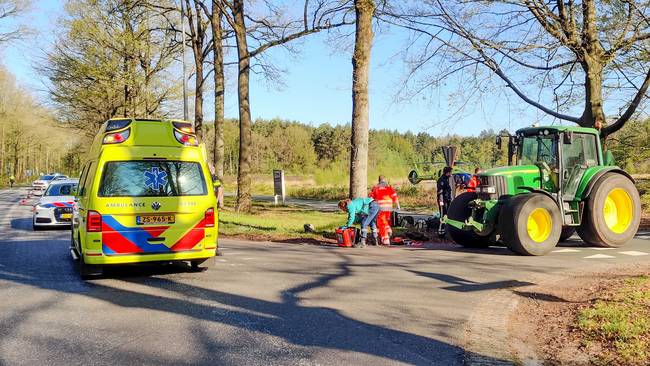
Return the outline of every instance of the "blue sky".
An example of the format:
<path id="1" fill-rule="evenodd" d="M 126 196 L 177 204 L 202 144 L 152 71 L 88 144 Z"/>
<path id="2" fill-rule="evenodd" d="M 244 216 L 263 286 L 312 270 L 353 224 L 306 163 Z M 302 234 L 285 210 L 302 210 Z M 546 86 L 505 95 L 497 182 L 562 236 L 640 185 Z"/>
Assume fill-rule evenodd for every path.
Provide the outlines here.
<path id="1" fill-rule="evenodd" d="M 390 29 L 389 34 L 381 33 L 376 36 L 373 48 L 370 87 L 370 127 L 374 129 L 391 129 L 416 132 L 425 131 L 435 135 L 454 133 L 464 135 L 477 135 L 483 129 L 492 128 L 496 130 L 503 128 L 515 129 L 532 123 L 540 119 L 542 115 L 513 96 L 506 98 L 501 95 L 489 95 L 482 98 L 481 103 L 466 107 L 462 113 L 450 118 L 458 107 L 458 103 L 451 103 L 453 92 L 459 88 L 453 81 L 438 89 L 429 90 L 426 98 L 421 96 L 406 100 L 397 98 L 407 69 L 398 53 L 404 44 L 405 34 L 396 29 Z M 254 118 L 281 118 L 314 124 L 327 123 L 336 124 L 349 122 L 351 118 L 351 39 L 335 44 L 326 41 L 326 35 L 322 34 L 300 41 L 301 52 L 296 55 L 290 55 L 282 49 L 272 49 L 269 54 L 274 63 L 289 71 L 282 76 L 283 86 L 271 85 L 259 76 L 253 76 L 251 86 L 251 110 Z M 2 53 L 2 62 L 16 77 L 19 83 L 43 100 L 47 99 L 42 80 L 33 67 L 53 42 L 58 20 L 64 13 L 63 1 L 33 1 L 32 9 L 18 21 L 28 25 L 34 32 L 27 40 L 8 46 Z M 236 74 L 231 70 L 227 88 L 226 117 L 237 117 L 237 103 L 235 85 Z M 209 89 L 205 103 L 206 119 L 211 119 L 212 103 Z M 182 102 L 178 102 L 178 117 L 182 116 Z M 188 49 L 188 62 L 191 57 Z"/>

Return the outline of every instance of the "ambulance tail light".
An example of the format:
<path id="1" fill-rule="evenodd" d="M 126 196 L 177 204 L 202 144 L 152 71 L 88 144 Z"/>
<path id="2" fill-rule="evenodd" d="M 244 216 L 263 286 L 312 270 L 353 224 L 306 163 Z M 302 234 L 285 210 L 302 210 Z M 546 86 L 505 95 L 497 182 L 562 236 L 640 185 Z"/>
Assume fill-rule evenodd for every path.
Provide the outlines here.
<path id="1" fill-rule="evenodd" d="M 177 130 L 174 130 L 174 135 L 178 142 L 186 146 L 198 146 L 198 141 L 195 135 L 183 133 Z"/>
<path id="2" fill-rule="evenodd" d="M 96 211 L 89 210 L 87 216 L 86 227 L 86 231 L 89 232 L 101 232 L 102 230 L 102 218 L 101 214 Z"/>
<path id="3" fill-rule="evenodd" d="M 127 129 L 119 132 L 111 133 L 105 135 L 103 140 L 103 144 L 114 144 L 121 143 L 125 141 L 129 138 L 130 134 L 130 128 Z"/>
<path id="4" fill-rule="evenodd" d="M 210 209 L 206 210 L 204 219 L 205 225 L 205 227 L 214 227 L 215 225 L 215 213 L 214 208 L 208 208 Z"/>

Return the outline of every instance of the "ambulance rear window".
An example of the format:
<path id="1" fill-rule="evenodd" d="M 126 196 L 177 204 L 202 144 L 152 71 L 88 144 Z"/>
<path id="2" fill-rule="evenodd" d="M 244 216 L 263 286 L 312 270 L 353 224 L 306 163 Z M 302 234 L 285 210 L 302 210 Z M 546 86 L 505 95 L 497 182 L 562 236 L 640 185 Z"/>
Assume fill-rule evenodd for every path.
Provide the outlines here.
<path id="1" fill-rule="evenodd" d="M 167 161 L 114 161 L 105 163 L 99 191 L 99 197 L 148 197 L 171 196 L 194 196 L 207 194 L 206 184 L 200 164 L 195 162 Z"/>

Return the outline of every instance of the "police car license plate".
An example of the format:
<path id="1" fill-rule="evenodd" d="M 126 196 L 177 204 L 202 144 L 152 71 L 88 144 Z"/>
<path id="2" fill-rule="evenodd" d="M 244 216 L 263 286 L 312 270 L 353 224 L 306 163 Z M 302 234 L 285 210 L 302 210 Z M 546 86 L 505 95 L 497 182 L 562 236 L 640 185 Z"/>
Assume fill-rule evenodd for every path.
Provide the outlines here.
<path id="1" fill-rule="evenodd" d="M 60 218 L 63 219 L 70 219 L 72 218 L 72 214 L 70 213 L 64 213 L 60 215 Z"/>
<path id="2" fill-rule="evenodd" d="M 174 215 L 143 215 L 141 216 L 136 216 L 136 223 L 139 225 L 164 224 L 174 223 L 175 219 Z"/>

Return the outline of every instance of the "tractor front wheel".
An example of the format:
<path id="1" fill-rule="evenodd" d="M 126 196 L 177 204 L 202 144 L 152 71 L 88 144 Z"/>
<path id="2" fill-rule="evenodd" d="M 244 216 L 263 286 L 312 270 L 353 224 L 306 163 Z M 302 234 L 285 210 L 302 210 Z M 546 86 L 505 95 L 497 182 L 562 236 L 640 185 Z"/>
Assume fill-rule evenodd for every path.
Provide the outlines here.
<path id="1" fill-rule="evenodd" d="M 476 192 L 464 192 L 453 199 L 450 204 L 448 209 L 447 216 L 449 219 L 463 222 L 470 217 L 472 211 L 467 204 L 478 198 Z M 453 241 L 465 247 L 480 248 L 484 248 L 490 245 L 488 238 L 480 236 L 471 230 L 462 230 L 447 224 L 446 228 L 449 235 Z"/>
<path id="2" fill-rule="evenodd" d="M 586 202 L 581 226 L 577 230 L 580 237 L 588 244 L 604 247 L 621 247 L 633 238 L 638 229 L 640 223 L 641 209 L 639 193 L 631 180 L 621 174 L 607 173 L 596 182 Z"/>
<path id="3" fill-rule="evenodd" d="M 503 206 L 499 219 L 499 225 L 501 238 L 505 245 L 518 254 L 538 256 L 547 254 L 558 244 L 562 230 L 562 222 L 560 210 L 555 202 L 549 197 L 543 194 L 533 193 L 517 195 L 511 198 L 509 202 Z"/>

